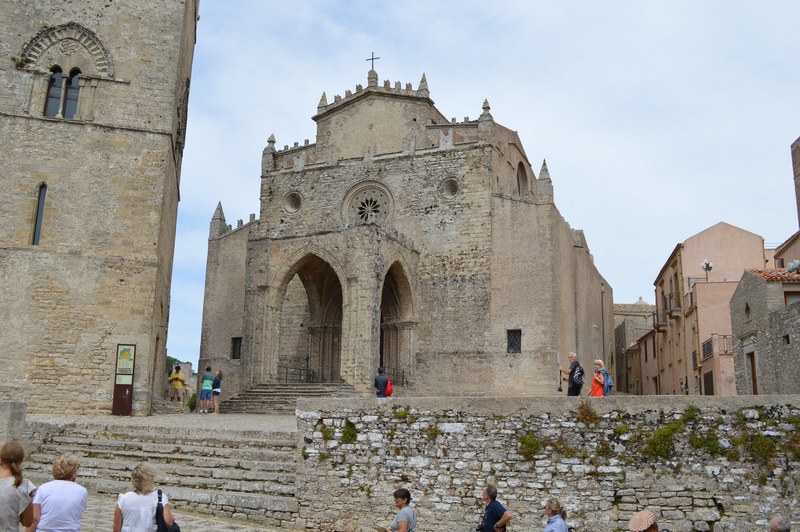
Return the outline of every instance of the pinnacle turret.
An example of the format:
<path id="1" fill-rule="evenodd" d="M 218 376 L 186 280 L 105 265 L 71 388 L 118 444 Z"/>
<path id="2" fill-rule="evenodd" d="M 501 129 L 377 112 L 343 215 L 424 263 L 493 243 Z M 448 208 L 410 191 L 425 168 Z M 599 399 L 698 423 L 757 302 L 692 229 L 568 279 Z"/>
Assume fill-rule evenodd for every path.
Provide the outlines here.
<path id="1" fill-rule="evenodd" d="M 539 180 L 544 180 L 551 181 L 551 180 L 547 166 L 546 159 L 544 159 L 543 162 L 540 172 L 539 176 Z"/>

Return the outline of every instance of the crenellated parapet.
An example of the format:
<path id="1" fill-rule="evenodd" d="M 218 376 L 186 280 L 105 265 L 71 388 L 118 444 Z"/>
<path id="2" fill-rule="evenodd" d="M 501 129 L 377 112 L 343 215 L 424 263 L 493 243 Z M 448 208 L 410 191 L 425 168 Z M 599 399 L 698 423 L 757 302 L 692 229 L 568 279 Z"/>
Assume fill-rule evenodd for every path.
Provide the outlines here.
<path id="1" fill-rule="evenodd" d="M 368 74 L 368 83 L 366 89 L 360 84 L 355 85 L 355 91 L 346 90 L 344 97 L 335 94 L 333 101 L 329 103 L 325 92 L 323 92 L 317 108 L 317 114 L 312 118 L 315 120 L 327 113 L 350 104 L 352 102 L 369 94 L 377 94 L 394 97 L 425 99 L 429 104 L 433 105 L 430 95 L 425 74 L 423 73 L 417 89 L 415 91 L 411 83 L 406 83 L 404 87 L 399 80 L 392 84 L 389 80 L 385 80 L 382 85 L 378 85 L 378 73 L 374 70 L 370 70 Z"/>
<path id="2" fill-rule="evenodd" d="M 209 240 L 215 240 L 225 236 L 235 231 L 237 231 L 247 226 L 256 221 L 256 215 L 252 212 L 249 217 L 249 220 L 246 224 L 242 219 L 237 220 L 237 225 L 235 230 L 232 225 L 227 223 L 220 201 L 218 204 L 213 215 L 210 223 Z"/>

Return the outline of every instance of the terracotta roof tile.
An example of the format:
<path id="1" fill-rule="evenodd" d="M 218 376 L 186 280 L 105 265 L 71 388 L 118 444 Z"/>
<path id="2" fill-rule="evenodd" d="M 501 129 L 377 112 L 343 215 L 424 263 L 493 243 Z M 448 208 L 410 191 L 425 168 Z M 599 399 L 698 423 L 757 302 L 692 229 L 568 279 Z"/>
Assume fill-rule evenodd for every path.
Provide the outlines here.
<path id="1" fill-rule="evenodd" d="M 616 314 L 646 314 L 653 313 L 656 309 L 655 305 L 645 304 L 640 303 L 638 304 L 613 304 L 613 312 Z"/>
<path id="2" fill-rule="evenodd" d="M 800 271 L 789 272 L 783 268 L 771 268 L 769 269 L 748 269 L 748 271 L 764 279 L 769 282 L 800 283 Z"/>

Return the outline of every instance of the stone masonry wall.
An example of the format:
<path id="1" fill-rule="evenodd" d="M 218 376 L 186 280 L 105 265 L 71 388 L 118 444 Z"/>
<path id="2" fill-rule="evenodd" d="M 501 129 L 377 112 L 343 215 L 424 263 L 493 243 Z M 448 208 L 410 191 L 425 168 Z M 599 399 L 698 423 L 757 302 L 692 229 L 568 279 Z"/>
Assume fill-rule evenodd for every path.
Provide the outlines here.
<path id="1" fill-rule="evenodd" d="M 797 470 L 800 465 L 800 396 L 692 398 L 679 396 L 598 398 L 594 399 L 524 398 L 352 400 L 300 400 L 297 411 L 300 458 L 297 483 L 305 488 L 299 496 L 301 523 L 309 530 L 373 530 L 375 526 L 387 526 L 395 511 L 390 494 L 399 487 L 410 489 L 418 518 L 417 530 L 472 530 L 482 516 L 481 488 L 489 481 L 499 486 L 499 500 L 513 513 L 512 530 L 538 530 L 544 528 L 543 502 L 551 496 L 560 500 L 568 512 L 568 522 L 579 529 L 597 532 L 625 529 L 631 514 L 645 507 L 657 514 L 660 527 L 674 531 L 750 531 L 764 528 L 772 513 L 780 513 L 798 524 L 800 519 Z"/>

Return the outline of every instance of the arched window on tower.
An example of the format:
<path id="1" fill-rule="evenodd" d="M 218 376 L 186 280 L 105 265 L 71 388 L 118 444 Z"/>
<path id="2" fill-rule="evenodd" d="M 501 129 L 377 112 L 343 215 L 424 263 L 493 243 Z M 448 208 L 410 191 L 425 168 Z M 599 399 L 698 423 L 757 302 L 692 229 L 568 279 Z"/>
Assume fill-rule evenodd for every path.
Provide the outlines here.
<path id="1" fill-rule="evenodd" d="M 529 193 L 527 173 L 524 166 L 522 162 L 519 162 L 517 169 L 517 186 L 518 194 L 521 199 L 527 199 L 528 193 Z"/>
<path id="2" fill-rule="evenodd" d="M 56 117 L 60 114 L 62 97 L 63 81 L 63 77 L 61 68 L 56 66 L 51 69 L 51 77 L 49 82 L 45 110 L 45 116 Z"/>
<path id="3" fill-rule="evenodd" d="M 74 68 L 71 72 L 66 88 L 66 93 L 65 97 L 63 114 L 64 118 L 73 119 L 76 113 L 78 106 L 78 100 L 80 88 L 79 81 L 80 70 Z"/>
<path id="4" fill-rule="evenodd" d="M 58 66 L 54 66 L 51 70 L 51 76 L 48 88 L 45 110 L 45 116 L 59 118 L 66 118 L 71 119 L 75 117 L 77 111 L 80 88 L 80 70 L 76 68 L 71 71 L 68 78 L 63 75 L 62 69 Z"/>
<path id="5" fill-rule="evenodd" d="M 47 185 L 44 183 L 39 186 L 37 197 L 35 220 L 31 245 L 39 245 L 42 229 L 43 218 L 45 203 L 47 189 Z"/>

